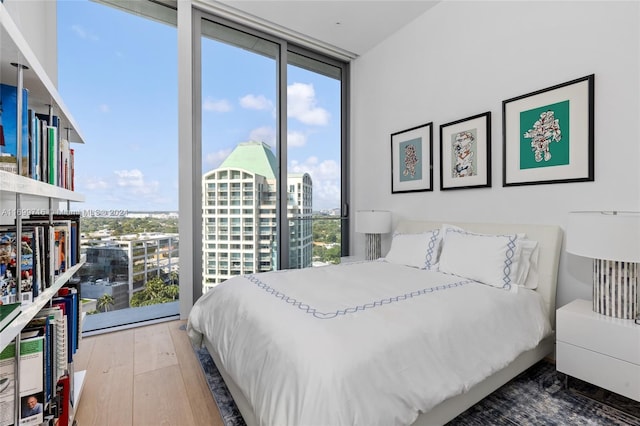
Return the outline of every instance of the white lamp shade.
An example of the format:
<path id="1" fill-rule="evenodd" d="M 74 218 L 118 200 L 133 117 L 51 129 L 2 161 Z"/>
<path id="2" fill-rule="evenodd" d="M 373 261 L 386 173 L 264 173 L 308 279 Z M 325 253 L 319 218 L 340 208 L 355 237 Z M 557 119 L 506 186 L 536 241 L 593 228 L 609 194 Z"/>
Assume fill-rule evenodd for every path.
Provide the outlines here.
<path id="1" fill-rule="evenodd" d="M 640 262 L 640 212 L 584 212 L 570 212 L 567 230 L 566 251 L 576 255 L 596 259 L 602 259 L 626 262 Z"/>
<path id="2" fill-rule="evenodd" d="M 372 234 L 385 234 L 391 232 L 391 211 L 373 210 L 360 210 L 356 212 L 355 231 L 359 233 Z"/>

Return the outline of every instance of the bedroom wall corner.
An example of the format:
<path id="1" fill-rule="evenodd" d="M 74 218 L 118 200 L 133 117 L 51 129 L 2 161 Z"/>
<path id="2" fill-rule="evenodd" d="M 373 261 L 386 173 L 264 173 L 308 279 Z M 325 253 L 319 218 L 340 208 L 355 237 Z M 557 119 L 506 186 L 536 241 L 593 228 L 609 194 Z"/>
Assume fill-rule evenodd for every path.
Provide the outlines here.
<path id="1" fill-rule="evenodd" d="M 565 229 L 569 211 L 577 210 L 640 210 L 640 77 L 640 3 L 620 1 L 533 2 L 441 2 L 352 63 L 351 136 L 351 177 L 352 210 L 373 208 L 392 210 L 395 223 L 399 217 L 445 221 L 556 224 Z M 502 101 L 584 76 L 595 73 L 595 181 L 502 188 Z M 492 112 L 491 163 L 492 187 L 446 191 L 439 190 L 439 125 L 487 111 Z M 433 121 L 434 191 L 391 194 L 391 157 L 390 134 Z M 591 299 L 591 272 L 589 259 L 568 255 L 563 249 L 558 280 L 557 307 L 577 298 Z M 355 255 L 364 253 L 364 236 L 353 233 L 350 248 Z M 391 236 L 383 237 L 383 253 L 388 250 Z"/>

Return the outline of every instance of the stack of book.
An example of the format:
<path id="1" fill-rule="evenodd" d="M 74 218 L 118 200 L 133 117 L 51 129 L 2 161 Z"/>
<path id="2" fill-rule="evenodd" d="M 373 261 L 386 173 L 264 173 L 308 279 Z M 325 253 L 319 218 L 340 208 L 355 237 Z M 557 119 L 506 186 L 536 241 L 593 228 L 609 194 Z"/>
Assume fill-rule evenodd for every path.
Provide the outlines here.
<path id="1" fill-rule="evenodd" d="M 19 386 L 15 377 L 16 343 L 12 341 L 0 354 L 0 426 L 14 425 L 16 391 L 20 400 L 20 424 L 39 424 L 51 422 L 60 426 L 68 424 L 73 402 L 73 355 L 77 352 L 80 333 L 79 310 L 79 296 L 74 288 L 62 288 L 52 300 L 51 307 L 42 309 L 21 331 L 19 341 L 20 375 Z"/>
<path id="2" fill-rule="evenodd" d="M 54 284 L 56 277 L 75 265 L 80 261 L 79 215 L 67 214 L 69 215 L 55 215 L 52 221 L 48 215 L 42 216 L 33 216 L 22 220 L 22 232 L 19 238 L 15 226 L 0 226 L 0 301 L 5 304 L 19 302 L 26 304 L 31 303 L 46 289 Z M 19 273 L 21 278 L 21 300 L 17 300 L 17 279 Z M 18 259 L 18 243 L 20 247 L 20 259 Z"/>
<path id="3" fill-rule="evenodd" d="M 29 93 L 27 89 L 22 89 L 22 128 L 20 129 L 21 143 L 17 144 L 19 133 L 16 128 L 17 120 L 18 91 L 16 87 L 0 83 L 0 170 L 22 175 L 40 181 L 52 184 L 70 190 L 74 190 L 74 151 L 70 146 L 69 141 L 60 134 L 60 121 L 57 116 L 37 113 L 28 106 Z"/>

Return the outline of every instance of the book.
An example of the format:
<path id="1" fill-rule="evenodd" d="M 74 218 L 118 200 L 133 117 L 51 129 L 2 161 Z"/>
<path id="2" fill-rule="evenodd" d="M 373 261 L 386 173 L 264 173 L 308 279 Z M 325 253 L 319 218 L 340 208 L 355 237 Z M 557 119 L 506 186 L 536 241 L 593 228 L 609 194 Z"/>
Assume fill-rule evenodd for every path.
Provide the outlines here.
<path id="1" fill-rule="evenodd" d="M 44 336 L 44 396 L 42 401 L 45 405 L 51 400 L 52 384 L 52 343 L 51 333 L 52 329 L 52 325 L 50 321 L 53 321 L 53 317 L 39 313 L 39 314 L 27 323 L 22 332 L 24 336 L 27 332 L 31 333 L 36 332 L 36 336 Z"/>
<path id="2" fill-rule="evenodd" d="M 14 424 L 14 416 L 16 388 L 15 371 L 15 344 L 11 342 L 5 349 L 0 352 L 0 426 L 8 426 Z"/>
<path id="3" fill-rule="evenodd" d="M 58 185 L 58 179 L 59 175 L 58 170 L 58 156 L 59 146 L 57 133 L 58 131 L 57 127 L 49 126 L 48 125 L 47 129 L 49 148 L 48 152 L 49 156 L 48 163 L 49 161 L 49 174 L 47 182 L 54 185 Z"/>
<path id="4" fill-rule="evenodd" d="M 55 426 L 68 426 L 69 422 L 71 406 L 70 396 L 71 392 L 71 388 L 69 375 L 65 374 L 58 380 L 56 389 L 58 418 Z"/>
<path id="5" fill-rule="evenodd" d="M 51 343 L 51 381 L 52 389 L 54 388 L 58 378 L 62 376 L 66 372 L 68 365 L 66 329 L 67 329 L 66 318 L 60 308 L 55 306 L 50 308 L 45 308 L 40 312 L 49 316 Z"/>
<path id="6" fill-rule="evenodd" d="M 39 336 L 24 338 L 27 334 L 21 336 L 20 345 L 20 379 L 16 381 L 15 372 L 15 358 L 16 351 L 15 342 L 10 343 L 0 354 L 0 382 L 9 383 L 6 389 L 0 393 L 0 426 L 14 425 L 14 413 L 16 386 L 18 390 L 21 406 L 20 424 L 39 424 L 43 422 L 43 400 L 44 394 L 43 390 L 44 378 L 44 336 Z"/>
<path id="7" fill-rule="evenodd" d="M 8 227 L 0 227 L 0 296 L 5 296 L 17 293 L 18 273 L 20 273 L 21 295 L 20 301 L 24 304 L 28 304 L 32 302 L 34 294 L 33 283 L 34 258 L 32 241 L 34 237 L 33 229 L 24 228 L 20 237 L 18 238 L 15 227 L 10 226 Z M 20 260 L 18 260 L 18 244 L 20 247 Z M 1 300 L 5 303 L 5 297 Z"/>
<path id="8" fill-rule="evenodd" d="M 16 317 L 20 315 L 21 311 L 21 303 L 13 303 L 9 304 L 0 304 L 0 331 L 10 324 Z"/>
<path id="9" fill-rule="evenodd" d="M 56 226 L 60 226 L 64 225 L 67 228 L 57 228 L 69 233 L 69 236 L 66 240 L 66 244 L 68 248 L 68 263 L 67 267 L 71 267 L 80 262 L 80 215 L 78 214 L 64 213 L 66 214 L 56 214 L 52 215 L 53 224 Z M 34 214 L 29 217 L 29 221 L 41 221 L 48 224 L 50 219 L 49 215 Z"/>
<path id="10" fill-rule="evenodd" d="M 28 123 L 28 89 L 22 89 L 21 126 L 17 126 L 18 116 L 18 110 L 17 106 L 18 98 L 18 92 L 17 87 L 0 83 L 0 115 L 2 123 L 3 145 L 0 145 L 0 170 L 4 170 L 13 173 L 18 174 L 18 164 L 20 161 L 20 174 L 28 177 L 29 167 L 29 146 Z M 21 142 L 18 146 L 18 137 L 19 131 L 21 136 Z"/>

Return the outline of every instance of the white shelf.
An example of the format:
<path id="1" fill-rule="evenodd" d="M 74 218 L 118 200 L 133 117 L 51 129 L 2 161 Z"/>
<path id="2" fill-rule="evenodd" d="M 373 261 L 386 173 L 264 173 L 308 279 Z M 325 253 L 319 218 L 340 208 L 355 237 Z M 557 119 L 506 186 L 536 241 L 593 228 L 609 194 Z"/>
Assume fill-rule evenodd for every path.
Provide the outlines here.
<path id="1" fill-rule="evenodd" d="M 73 388 L 74 395 L 74 400 L 73 398 L 74 403 L 70 411 L 69 425 L 73 425 L 74 420 L 78 405 L 79 405 L 81 394 L 83 387 L 86 373 L 86 369 L 75 373 L 74 374 L 74 390 Z"/>
<path id="2" fill-rule="evenodd" d="M 36 298 L 34 302 L 27 306 L 22 307 L 22 311 L 20 315 L 13 320 L 7 327 L 0 332 L 0 352 L 5 349 L 8 344 L 12 342 L 21 331 L 55 295 L 60 288 L 69 281 L 69 280 L 80 268 L 84 264 L 84 260 L 57 277 L 53 285 L 45 290 Z"/>
<path id="3" fill-rule="evenodd" d="M 81 194 L 53 185 L 23 176 L 0 170 L 0 192 L 18 193 L 26 195 L 41 197 L 48 197 L 62 200 L 66 200 L 78 202 L 83 202 L 86 198 Z"/>
<path id="4" fill-rule="evenodd" d="M 53 114 L 59 116 L 61 136 L 67 137 L 67 129 L 69 129 L 68 141 L 84 144 L 84 140 L 78 127 L 61 98 L 56 87 L 52 82 L 41 64 L 2 3 L 0 1 L 0 58 L 0 82 L 15 86 L 17 85 L 17 69 L 11 63 L 17 63 L 30 67 L 23 74 L 23 86 L 29 90 L 29 97 L 28 101 L 29 107 L 40 113 L 48 113 L 49 106 L 53 106 Z"/>

